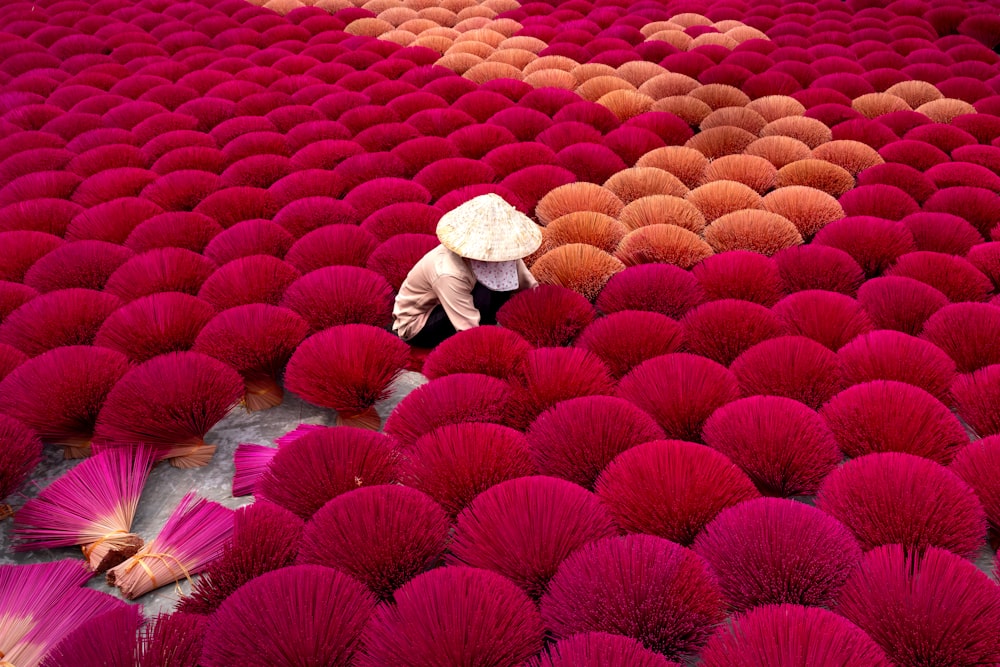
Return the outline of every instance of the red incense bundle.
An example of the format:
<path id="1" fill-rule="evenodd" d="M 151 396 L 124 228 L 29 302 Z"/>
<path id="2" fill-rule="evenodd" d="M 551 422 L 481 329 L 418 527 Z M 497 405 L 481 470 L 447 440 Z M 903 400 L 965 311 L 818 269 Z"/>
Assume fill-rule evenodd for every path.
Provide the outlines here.
<path id="1" fill-rule="evenodd" d="M 304 524 L 303 520 L 290 511 L 267 501 L 259 501 L 236 510 L 232 538 L 225 546 L 222 555 L 207 568 L 189 594 L 179 602 L 177 609 L 181 612 L 199 615 L 210 615 L 239 587 L 262 574 L 293 565 L 299 552 L 299 544 Z"/>
<path id="2" fill-rule="evenodd" d="M 242 402 L 248 412 L 275 407 L 283 402 L 283 391 L 277 379 L 296 348 L 308 333 L 308 325 L 293 311 L 266 304 L 247 304 L 219 312 L 199 333 L 192 349 L 213 357 L 231 366 L 241 374 L 247 387 Z"/>
<path id="3" fill-rule="evenodd" d="M 107 576 L 108 583 L 121 589 L 123 597 L 132 600 L 150 591 L 200 572 L 222 554 L 223 547 L 233 534 L 233 511 L 218 504 L 189 493 L 181 501 L 166 523 L 158 536 L 130 558 L 108 571 Z"/>
<path id="4" fill-rule="evenodd" d="M 214 453 L 216 447 L 204 441 L 205 434 L 241 400 L 245 390 L 242 377 L 229 366 L 206 355 L 194 352 L 174 352 L 157 356 L 130 369 L 111 390 L 97 418 L 93 439 L 98 448 L 134 448 L 134 443 L 144 443 L 154 446 L 159 459 L 170 459 L 170 464 L 181 469 L 206 465 Z"/>
<path id="5" fill-rule="evenodd" d="M 134 667 L 135 640 L 136 634 L 143 621 L 142 609 L 135 605 L 123 605 L 98 616 L 92 617 L 64 637 L 47 655 L 42 663 L 42 667 Z"/>
<path id="6" fill-rule="evenodd" d="M 42 443 L 36 434 L 29 428 L 15 419 L 0 414 L 0 451 L 4 452 L 0 460 L 0 522 L 13 513 L 10 505 L 1 502 L 16 492 L 41 459 L 42 451 Z"/>
<path id="7" fill-rule="evenodd" d="M 136 667 L 197 667 L 201 656 L 208 619 L 199 615 L 176 612 L 168 615 L 160 615 L 145 625 L 139 634 Z"/>
<path id="8" fill-rule="evenodd" d="M 143 545 L 142 539 L 130 532 L 142 490 L 154 463 L 154 454 L 150 448 L 140 446 L 134 449 L 114 449 L 100 453 L 82 462 L 65 475 L 54 482 L 17 512 L 14 525 L 15 551 L 23 551 L 80 545 L 93 570 L 103 572 L 136 553 Z"/>

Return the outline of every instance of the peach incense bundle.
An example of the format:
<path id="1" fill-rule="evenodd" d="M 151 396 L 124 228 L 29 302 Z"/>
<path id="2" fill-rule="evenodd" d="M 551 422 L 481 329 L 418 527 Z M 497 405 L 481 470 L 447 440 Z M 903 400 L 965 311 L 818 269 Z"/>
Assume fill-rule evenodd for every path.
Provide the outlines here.
<path id="1" fill-rule="evenodd" d="M 142 490 L 154 463 L 154 454 L 151 448 L 139 446 L 134 449 L 114 449 L 102 452 L 84 461 L 43 490 L 16 513 L 14 525 L 15 551 L 22 551 L 80 545 L 92 570 L 102 573 L 136 553 L 143 545 L 143 540 L 130 532 Z"/>
<path id="2" fill-rule="evenodd" d="M 134 555 L 107 572 L 108 585 L 119 587 L 124 598 L 131 600 L 162 586 L 185 578 L 190 581 L 192 575 L 200 572 L 222 554 L 224 546 L 232 536 L 234 523 L 232 510 L 189 493 L 183 499 L 168 519 L 160 534 Z"/>

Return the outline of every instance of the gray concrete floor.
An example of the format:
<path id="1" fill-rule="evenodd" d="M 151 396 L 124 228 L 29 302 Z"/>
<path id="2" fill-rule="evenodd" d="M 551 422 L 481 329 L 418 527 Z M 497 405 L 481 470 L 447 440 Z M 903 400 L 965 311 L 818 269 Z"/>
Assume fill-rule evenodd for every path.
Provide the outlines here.
<path id="1" fill-rule="evenodd" d="M 312 406 L 287 393 L 283 405 L 266 411 L 249 414 L 239 407 L 209 432 L 205 440 L 218 446 L 215 456 L 208 466 L 187 470 L 177 469 L 165 463 L 157 465 L 152 472 L 142 495 L 132 530 L 148 541 L 154 537 L 183 496 L 191 491 L 231 508 L 236 508 L 252 502 L 252 497 L 234 498 L 231 494 L 233 467 L 233 454 L 238 444 L 246 442 L 273 446 L 275 439 L 302 423 L 333 425 L 336 415 L 332 411 Z M 67 558 L 82 558 L 79 547 L 14 553 L 11 548 L 12 519 L 0 522 L 0 564 L 44 562 Z M 77 462 L 63 460 L 61 451 L 54 447 L 46 447 L 44 459 L 23 491 L 23 497 L 12 498 L 11 503 L 15 509 L 71 468 Z M 147 616 L 170 611 L 179 598 L 178 587 L 167 585 L 140 598 L 137 603 L 144 605 Z M 395 382 L 392 397 L 375 407 L 384 420 L 404 396 L 427 380 L 421 374 L 406 372 Z M 103 575 L 95 577 L 88 583 L 89 587 L 112 593 L 117 591 L 106 585 Z M 185 594 L 191 586 L 185 581 L 178 585 Z"/>

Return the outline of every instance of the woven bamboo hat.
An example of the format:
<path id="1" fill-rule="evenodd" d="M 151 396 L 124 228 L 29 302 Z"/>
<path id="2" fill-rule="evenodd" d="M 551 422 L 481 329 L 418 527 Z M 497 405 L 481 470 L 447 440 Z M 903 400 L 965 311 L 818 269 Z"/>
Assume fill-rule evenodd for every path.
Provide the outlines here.
<path id="1" fill-rule="evenodd" d="M 501 196 L 491 193 L 475 197 L 442 216 L 436 228 L 436 234 L 441 243 L 450 250 L 467 259 L 491 262 L 511 261 L 524 258 L 539 248 L 542 242 L 542 235 L 538 226 L 528 217 L 509 204 Z"/>

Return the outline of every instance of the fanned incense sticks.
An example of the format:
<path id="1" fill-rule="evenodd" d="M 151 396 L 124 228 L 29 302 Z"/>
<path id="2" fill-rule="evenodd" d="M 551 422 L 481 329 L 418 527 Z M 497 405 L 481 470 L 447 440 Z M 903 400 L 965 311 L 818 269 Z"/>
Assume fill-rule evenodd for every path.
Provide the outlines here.
<path id="1" fill-rule="evenodd" d="M 15 550 L 22 551 L 79 545 L 93 570 L 103 572 L 136 553 L 143 544 L 142 539 L 130 532 L 142 490 L 154 463 L 154 454 L 151 448 L 141 446 L 134 449 L 114 449 L 102 452 L 84 461 L 49 486 L 17 512 L 14 526 Z"/>
<path id="2" fill-rule="evenodd" d="M 90 589 L 79 589 L 63 593 L 55 603 L 42 612 L 33 615 L 34 625 L 27 633 L 0 658 L 0 667 L 38 667 L 45 656 L 64 638 L 85 622 L 94 617 L 126 607 L 127 603 L 105 593 Z M 32 587 L 25 593 L 33 597 L 39 593 L 38 588 Z"/>
<path id="3" fill-rule="evenodd" d="M 42 451 L 42 442 L 32 430 L 18 421 L 5 415 L 0 415 L 0 450 L 4 454 L 0 459 L 0 522 L 13 514 L 13 509 L 3 501 L 18 490 L 41 459 Z"/>
<path id="4" fill-rule="evenodd" d="M 82 561 L 63 560 L 44 564 L 0 566 L 0 664 L 4 667 L 35 667 L 56 644 L 81 624 L 96 616 L 126 606 L 120 600 L 99 591 L 77 588 L 89 580 L 90 574 Z"/>
<path id="5" fill-rule="evenodd" d="M 194 614 L 176 612 L 171 614 L 158 616 L 143 627 L 138 636 L 138 658 L 137 667 L 197 667 L 202 653 L 207 622 L 206 617 Z"/>
<path id="6" fill-rule="evenodd" d="M 206 355 L 193 352 L 175 352 L 158 356 L 131 368 L 110 391 L 98 417 L 94 437 L 99 448 L 119 448 L 134 449 L 134 443 L 146 443 L 156 448 L 159 459 L 170 459 L 171 465 L 181 468 L 204 466 L 209 462 L 216 447 L 203 441 L 206 433 L 234 407 L 245 393 L 243 378 L 229 366 Z"/>
<path id="7" fill-rule="evenodd" d="M 135 641 L 136 634 L 143 622 L 142 608 L 137 605 L 122 605 L 98 616 L 92 617 L 64 637 L 47 655 L 42 663 L 42 667 L 134 667 Z"/>
<path id="8" fill-rule="evenodd" d="M 240 443 L 237 447 L 234 454 L 234 471 L 232 483 L 232 495 L 236 497 L 252 495 L 258 481 L 266 470 L 273 456 L 277 453 L 277 449 L 269 446 L 250 443 Z"/>
<path id="9" fill-rule="evenodd" d="M 131 600 L 162 586 L 186 578 L 203 570 L 222 553 L 223 547 L 233 533 L 233 511 L 218 504 L 189 493 L 181 501 L 156 538 L 130 558 L 108 571 L 107 580 L 110 585 L 118 587 L 125 598 Z"/>
<path id="10" fill-rule="evenodd" d="M 180 601 L 177 608 L 181 613 L 209 616 L 239 587 L 265 573 L 287 567 L 295 563 L 304 524 L 303 520 L 290 511 L 267 501 L 258 501 L 235 511 L 232 539 L 225 546 L 221 556 L 210 565 L 202 574 L 188 596 Z"/>
<path id="11" fill-rule="evenodd" d="M 48 563 L 16 566 L 12 565 L 0 566 L 0 617 L 3 621 L 0 625 L 0 661 L 5 660 L 26 634 L 35 628 L 48 610 L 73 589 L 84 584 L 91 575 L 83 563 L 75 560 L 61 560 Z"/>
<path id="12" fill-rule="evenodd" d="M 275 439 L 275 447 L 250 443 L 240 443 L 234 454 L 234 472 L 232 486 L 232 496 L 237 497 L 251 495 L 255 492 L 255 488 L 257 483 L 267 470 L 271 460 L 277 452 L 277 448 L 289 443 L 310 432 L 327 428 L 321 425 L 307 424 L 299 424 L 296 428 Z"/>

